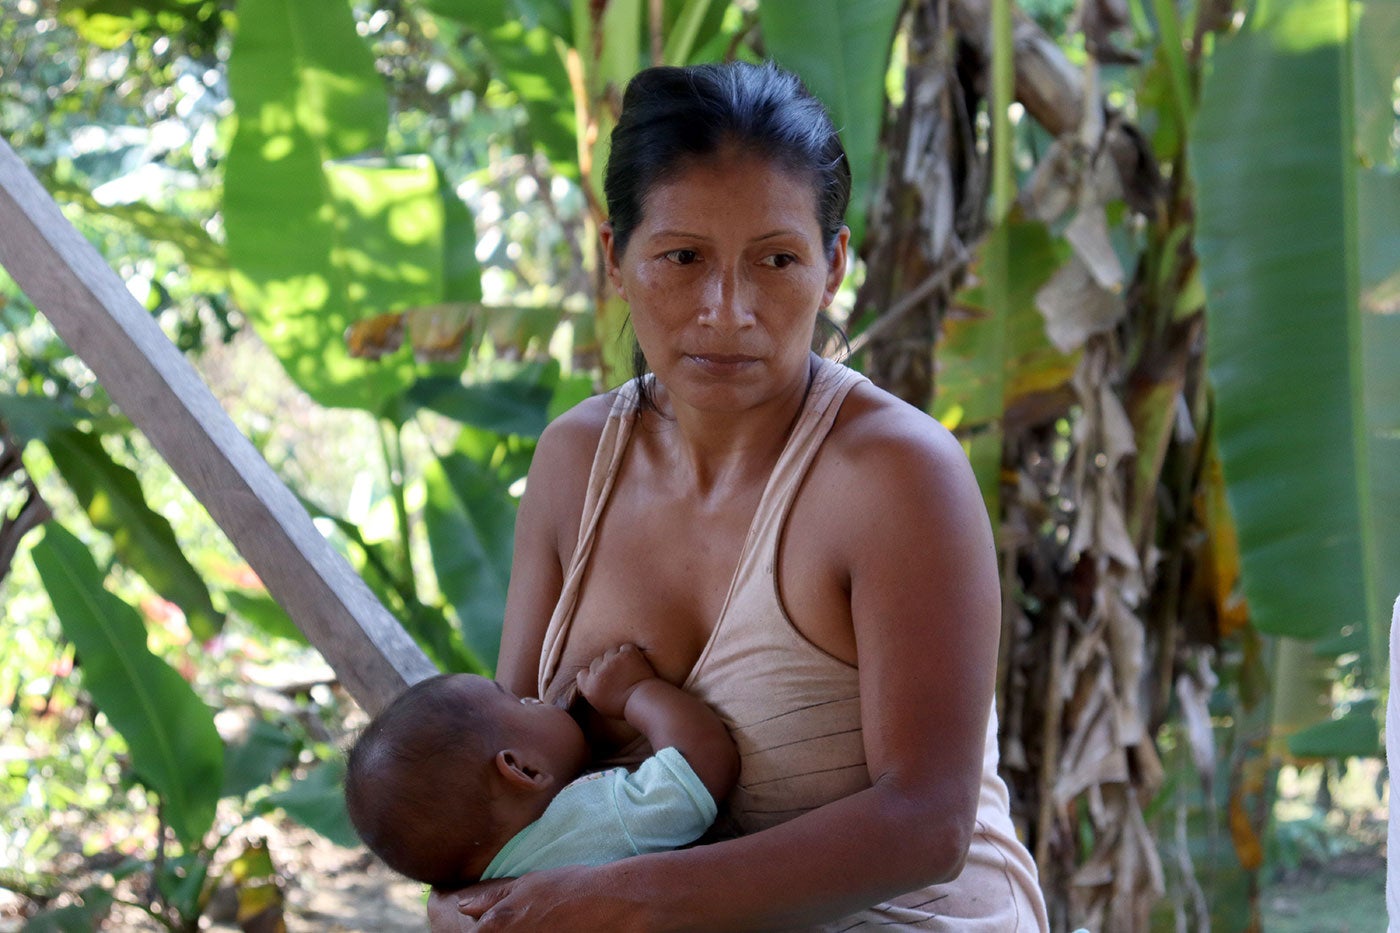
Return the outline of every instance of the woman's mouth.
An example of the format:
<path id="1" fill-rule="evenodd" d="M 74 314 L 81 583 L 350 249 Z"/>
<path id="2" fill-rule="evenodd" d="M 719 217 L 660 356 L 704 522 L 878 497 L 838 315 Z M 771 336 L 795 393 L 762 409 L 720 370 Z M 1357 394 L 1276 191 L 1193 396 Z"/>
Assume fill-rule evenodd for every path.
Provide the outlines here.
<path id="1" fill-rule="evenodd" d="M 688 359 L 700 367 L 717 371 L 733 371 L 757 362 L 757 357 L 743 354 L 715 353 L 703 353 L 699 354 L 687 354 Z"/>

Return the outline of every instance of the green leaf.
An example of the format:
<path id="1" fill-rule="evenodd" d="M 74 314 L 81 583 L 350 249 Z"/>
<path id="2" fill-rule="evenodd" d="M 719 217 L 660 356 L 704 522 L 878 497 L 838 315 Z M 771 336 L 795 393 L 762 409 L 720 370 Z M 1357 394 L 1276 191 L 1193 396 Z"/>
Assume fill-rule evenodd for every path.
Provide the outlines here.
<path id="1" fill-rule="evenodd" d="M 490 669 L 463 639 L 463 635 L 448 616 L 444 608 L 415 600 L 405 607 L 404 628 L 417 642 L 437 667 L 442 671 L 487 674 Z"/>
<path id="2" fill-rule="evenodd" d="M 349 848 L 359 847 L 361 843 L 350 822 L 344 803 L 343 787 L 345 764 L 339 757 L 321 762 L 310 770 L 308 774 L 286 790 L 270 795 L 262 800 L 257 807 L 258 812 L 263 813 L 280 808 L 296 821 L 316 831 L 337 845 Z"/>
<path id="3" fill-rule="evenodd" d="M 44 395 L 17 395 L 0 393 L 0 419 L 16 437 L 24 441 L 39 440 L 66 430 L 74 430 L 77 422 L 86 420 L 86 415 L 78 412 L 64 402 Z"/>
<path id="4" fill-rule="evenodd" d="M 153 872 L 153 880 L 164 901 L 182 918 L 190 925 L 196 927 L 199 915 L 199 901 L 209 875 L 210 861 L 203 853 L 194 852 L 168 858 L 156 866 Z"/>
<path id="5" fill-rule="evenodd" d="M 194 636 L 203 642 L 221 631 L 224 617 L 213 606 L 207 586 L 184 554 L 169 522 L 148 506 L 136 474 L 107 455 L 99 437 L 73 428 L 50 433 L 45 440 L 53 460 L 94 526 L 111 537 L 117 559 L 140 574 L 158 594 L 180 607 Z"/>
<path id="6" fill-rule="evenodd" d="M 137 612 L 104 589 L 100 572 L 81 541 L 57 524 L 49 523 L 40 542 L 30 552 L 65 634 L 77 648 L 83 687 L 128 744 L 134 773 L 161 797 L 165 818 L 187 850 L 197 847 L 211 825 L 223 777 L 223 747 L 210 710 L 178 673 L 146 648 L 146 633 Z"/>
<path id="7" fill-rule="evenodd" d="M 201 38 L 211 43 L 221 18 L 221 5 L 204 0 L 60 0 L 59 7 L 64 20 L 84 39 L 106 49 L 115 49 L 129 41 L 135 33 L 151 31 L 166 35 L 178 33 L 193 39 Z"/>
<path id="8" fill-rule="evenodd" d="M 254 718 L 245 736 L 228 744 L 225 755 L 225 773 L 221 796 L 241 796 L 270 782 L 282 769 L 294 764 L 301 746 L 299 742 L 282 729 L 260 718 Z"/>
<path id="9" fill-rule="evenodd" d="M 1219 42 L 1203 88 L 1191 155 L 1197 179 L 1199 219 L 1196 247 L 1207 292 L 1208 356 L 1217 405 L 1217 428 L 1229 499 L 1238 524 L 1244 585 L 1255 625 L 1269 633 L 1315 641 L 1356 625 L 1369 632 L 1373 664 L 1383 669 L 1387 608 L 1400 586 L 1400 527 L 1390 518 L 1400 500 L 1400 446 L 1396 429 L 1400 398 L 1400 328 L 1365 304 L 1366 284 L 1396 273 L 1395 257 L 1378 259 L 1360 245 L 1383 229 L 1394 237 L 1400 201 L 1385 178 L 1358 171 L 1356 127 L 1352 104 L 1361 89 L 1387 77 L 1351 70 L 1355 5 L 1342 0 L 1285 0 L 1258 5 L 1240 33 Z M 1383 48 L 1396 49 L 1400 34 L 1380 38 Z M 1389 202 L 1372 202 L 1388 186 Z"/>
<path id="10" fill-rule="evenodd" d="M 500 633 L 511 566 L 516 505 L 489 468 L 458 452 L 426 465 L 423 476 L 427 490 L 424 518 L 440 589 L 453 605 L 462 624 L 466 641 L 475 654 L 494 667 L 500 644 Z"/>
<path id="11" fill-rule="evenodd" d="M 685 65 L 691 61 L 692 53 L 712 37 L 720 28 L 727 3 L 713 0 L 684 0 L 679 4 L 669 3 L 666 7 L 667 12 L 675 11 L 673 21 L 667 28 L 661 63 L 669 65 Z"/>
<path id="12" fill-rule="evenodd" d="M 298 644 L 309 645 L 309 641 L 281 607 L 266 593 L 241 592 L 229 589 L 225 594 L 230 610 L 255 626 L 267 635 L 287 639 Z"/>
<path id="13" fill-rule="evenodd" d="M 1287 739 L 1289 753 L 1300 758 L 1325 758 L 1378 757 L 1382 754 L 1380 726 L 1376 718 L 1376 704 L 1373 700 L 1357 704 L 1340 717 L 1311 726 L 1295 733 Z"/>
<path id="14" fill-rule="evenodd" d="M 759 18 L 766 50 L 779 64 L 795 72 L 828 109 L 843 141 L 852 171 L 852 196 L 849 216 L 852 256 L 859 250 L 879 159 L 879 140 L 885 105 L 885 75 L 901 5 L 900 0 L 812 0 L 800 4 L 784 0 L 762 0 L 759 5 Z"/>
<path id="15" fill-rule="evenodd" d="M 226 162 L 223 208 L 235 295 L 259 333 L 297 383 L 321 404 L 378 410 L 412 381 L 416 367 L 406 354 L 371 362 L 351 357 L 343 336 L 348 324 L 374 314 L 437 303 L 443 296 L 444 210 L 436 168 L 428 157 L 409 157 L 393 162 L 361 157 L 383 148 L 387 123 L 387 96 L 370 50 L 356 32 L 351 8 L 339 0 L 242 0 L 238 32 L 230 57 L 229 81 L 239 120 Z"/>
<path id="16" fill-rule="evenodd" d="M 578 149 L 572 88 L 561 54 L 558 35 L 548 27 L 567 30 L 567 21 L 561 14 L 537 26 L 520 16 L 508 0 L 427 0 L 426 7 L 433 13 L 464 25 L 480 40 L 486 51 L 494 73 L 518 96 L 529 117 L 527 129 L 530 137 L 549 159 L 556 173 L 571 178 L 578 178 Z"/>
<path id="17" fill-rule="evenodd" d="M 481 273 L 475 250 L 477 239 L 474 220 L 466 204 L 449 185 L 439 185 L 443 218 L 442 300 L 446 302 L 479 303 L 482 297 Z M 439 168 L 438 175 L 444 175 Z"/>
<path id="18" fill-rule="evenodd" d="M 557 362 L 545 368 L 538 367 L 525 370 L 513 378 L 467 385 L 456 379 L 438 378 L 420 380 L 408 393 L 408 400 L 464 424 L 501 434 L 538 438 L 548 422 L 548 412 L 558 374 Z"/>

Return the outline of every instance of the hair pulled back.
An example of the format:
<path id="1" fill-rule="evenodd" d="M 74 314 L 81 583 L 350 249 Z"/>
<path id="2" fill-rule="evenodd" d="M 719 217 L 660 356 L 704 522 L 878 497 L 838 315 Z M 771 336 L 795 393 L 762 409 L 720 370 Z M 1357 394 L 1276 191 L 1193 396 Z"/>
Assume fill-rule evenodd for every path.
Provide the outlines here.
<path id="1" fill-rule="evenodd" d="M 726 147 L 771 159 L 789 171 L 812 178 L 824 248 L 830 254 L 843 223 L 852 185 L 847 157 L 825 109 L 796 76 L 771 63 L 755 64 L 736 61 L 679 67 L 662 66 L 641 70 L 627 85 L 618 123 L 612 132 L 604 188 L 617 253 L 624 253 L 631 233 L 642 222 L 645 200 L 652 188 L 684 168 L 688 161 L 716 154 Z"/>

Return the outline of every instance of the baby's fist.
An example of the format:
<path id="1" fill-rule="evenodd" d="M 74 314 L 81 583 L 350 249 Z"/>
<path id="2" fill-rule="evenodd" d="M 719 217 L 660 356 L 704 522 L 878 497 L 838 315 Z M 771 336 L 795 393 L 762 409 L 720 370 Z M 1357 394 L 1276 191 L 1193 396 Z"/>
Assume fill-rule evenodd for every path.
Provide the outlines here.
<path id="1" fill-rule="evenodd" d="M 626 643 L 609 650 L 593 660 L 587 669 L 579 672 L 577 682 L 580 691 L 598 713 L 611 718 L 623 719 L 628 697 L 638 684 L 657 675 L 637 645 Z"/>

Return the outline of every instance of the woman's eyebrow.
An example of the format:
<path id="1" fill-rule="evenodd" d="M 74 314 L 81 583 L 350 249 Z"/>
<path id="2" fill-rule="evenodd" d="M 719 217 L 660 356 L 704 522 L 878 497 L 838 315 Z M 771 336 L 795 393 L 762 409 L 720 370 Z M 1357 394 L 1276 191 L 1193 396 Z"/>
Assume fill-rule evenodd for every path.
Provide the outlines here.
<path id="1" fill-rule="evenodd" d="M 770 239 L 785 237 L 801 237 L 802 233 L 796 230 L 784 228 L 780 228 L 761 235 L 755 238 L 752 242 L 758 242 Z"/>
<path id="2" fill-rule="evenodd" d="M 668 237 L 671 238 L 686 238 L 693 239 L 706 240 L 709 238 L 696 232 L 679 229 L 668 228 L 656 231 L 650 235 L 654 238 Z"/>

